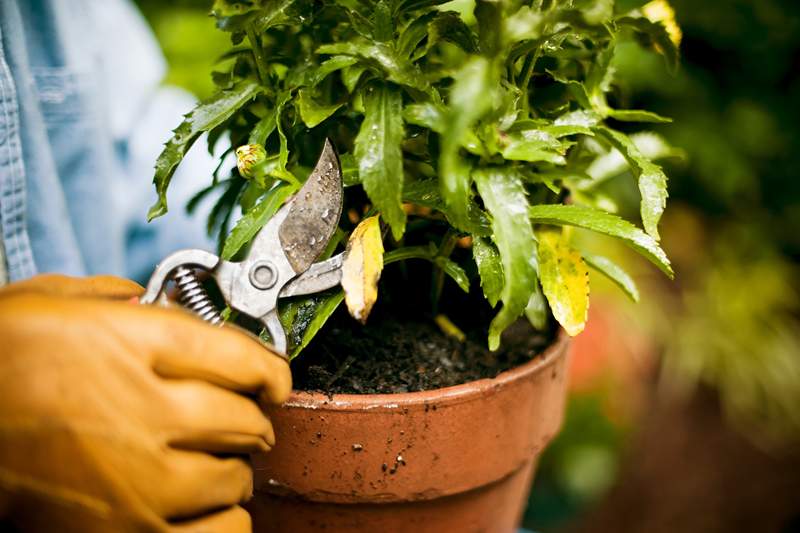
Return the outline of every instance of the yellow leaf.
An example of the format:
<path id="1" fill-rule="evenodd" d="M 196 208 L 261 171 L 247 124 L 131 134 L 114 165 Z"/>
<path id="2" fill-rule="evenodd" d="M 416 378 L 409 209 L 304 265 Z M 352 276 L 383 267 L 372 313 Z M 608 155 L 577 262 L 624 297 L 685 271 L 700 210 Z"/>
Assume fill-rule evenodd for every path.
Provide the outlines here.
<path id="1" fill-rule="evenodd" d="M 666 29 L 670 39 L 677 48 L 680 44 L 682 39 L 682 31 L 676 20 L 674 9 L 667 0 L 653 0 L 642 7 L 642 11 L 645 17 L 652 22 L 663 24 Z"/>
<path id="2" fill-rule="evenodd" d="M 589 300 L 589 289 L 588 268 L 580 254 L 569 246 L 566 239 L 560 230 L 549 229 L 538 232 L 538 248 L 540 276 L 543 291 L 548 301 L 554 316 L 570 336 L 574 336 L 583 331 L 588 314 Z"/>
<path id="3" fill-rule="evenodd" d="M 362 220 L 352 233 L 348 241 L 342 268 L 342 285 L 345 295 L 345 300 L 349 313 L 363 324 L 366 320 L 377 298 L 377 286 L 383 266 L 383 247 L 378 215 Z"/>

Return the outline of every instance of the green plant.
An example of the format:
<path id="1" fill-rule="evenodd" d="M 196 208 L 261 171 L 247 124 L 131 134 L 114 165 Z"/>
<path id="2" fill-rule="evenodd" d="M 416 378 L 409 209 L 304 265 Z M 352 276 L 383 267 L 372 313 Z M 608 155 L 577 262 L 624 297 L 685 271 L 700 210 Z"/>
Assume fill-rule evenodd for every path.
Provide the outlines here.
<path id="1" fill-rule="evenodd" d="M 235 167 L 221 176 L 225 158 L 198 200 L 219 188 L 222 192 L 209 217 L 208 230 L 219 234 L 222 257 L 234 258 L 306 177 L 324 139 L 329 136 L 340 151 L 346 186 L 346 204 L 357 217 L 369 210 L 377 212 L 390 231 L 383 263 L 412 258 L 429 259 L 435 268 L 434 303 L 447 274 L 467 291 L 471 280 L 467 272 L 476 271 L 485 297 L 492 306 L 502 303 L 489 328 L 489 347 L 498 348 L 500 332 L 525 313 L 535 327 L 544 328 L 550 312 L 573 335 L 582 330 L 588 307 L 587 263 L 613 279 L 636 300 L 638 294 L 631 278 L 606 258 L 584 257 L 569 244 L 570 225 L 618 238 L 672 276 L 669 260 L 659 246 L 657 225 L 667 200 L 666 176 L 615 123 L 668 121 L 648 111 L 614 109 L 614 71 L 610 66 L 618 36 L 629 33 L 676 65 L 677 51 L 665 26 L 636 11 L 616 12 L 612 0 L 534 1 L 528 3 L 511 0 L 443 3 L 436 0 L 260 0 L 244 1 L 216 0 L 213 10 L 219 29 L 230 32 L 233 46 L 212 76 L 220 91 L 187 115 L 157 161 L 154 181 L 159 197 L 149 214 L 150 219 L 167 212 L 166 191 L 175 168 L 198 137 L 208 131 L 209 150 L 226 137 L 231 143 L 226 155 L 241 145 L 263 145 L 267 155 L 247 179 Z M 588 172 L 590 164 L 611 149 L 622 154 L 639 184 L 643 229 L 607 211 L 611 201 L 597 190 L 600 180 Z M 295 354 L 304 347 L 343 299 L 340 292 L 292 302 L 281 310 Z M 454 248 L 465 236 L 471 238 L 471 266 L 451 260 Z M 230 221 L 237 206 L 245 213 L 229 232 Z M 342 235 L 352 226 L 344 219 Z"/>

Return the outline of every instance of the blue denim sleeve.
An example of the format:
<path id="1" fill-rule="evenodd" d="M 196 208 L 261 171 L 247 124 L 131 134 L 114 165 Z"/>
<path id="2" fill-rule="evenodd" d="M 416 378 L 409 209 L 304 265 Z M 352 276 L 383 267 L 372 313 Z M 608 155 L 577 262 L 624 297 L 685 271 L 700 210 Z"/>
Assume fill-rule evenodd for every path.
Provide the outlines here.
<path id="1" fill-rule="evenodd" d="M 179 247 L 210 245 L 203 232 L 202 216 L 190 220 L 180 207 L 211 171 L 213 163 L 204 150 L 193 150 L 184 170 L 175 177 L 176 186 L 171 192 L 172 213 L 154 225 L 144 225 L 147 206 L 155 199 L 151 182 L 152 166 L 163 142 L 193 102 L 186 94 L 159 87 L 165 66 L 149 28 L 127 0 L 70 0 L 0 0 L 0 221 L 9 279 L 21 279 L 45 271 L 73 274 L 113 273 L 142 280 L 161 257 Z"/>

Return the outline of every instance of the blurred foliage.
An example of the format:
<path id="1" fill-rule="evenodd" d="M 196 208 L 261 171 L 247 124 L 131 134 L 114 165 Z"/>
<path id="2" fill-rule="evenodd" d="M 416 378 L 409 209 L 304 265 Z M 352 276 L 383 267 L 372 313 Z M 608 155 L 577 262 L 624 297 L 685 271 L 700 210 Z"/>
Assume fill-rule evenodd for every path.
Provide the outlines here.
<path id="1" fill-rule="evenodd" d="M 217 60 L 230 46 L 230 38 L 216 29 L 214 20 L 208 13 L 210 2 L 205 0 L 179 0 L 168 2 L 156 0 L 138 0 L 137 4 L 153 29 L 169 64 L 168 72 L 165 83 L 181 87 L 191 92 L 200 99 L 208 97 L 216 90 L 209 73 Z"/>
<path id="2" fill-rule="evenodd" d="M 603 394 L 579 393 L 571 396 L 567 408 L 567 413 L 562 430 L 544 452 L 535 475 L 535 485 L 523 521 L 523 527 L 538 530 L 558 524 L 574 515 L 605 492 L 614 481 L 617 473 L 620 449 L 629 430 L 616 422 L 608 415 Z"/>
<path id="3" fill-rule="evenodd" d="M 679 291 L 665 287 L 661 305 L 651 308 L 654 329 L 666 345 L 664 383 L 682 389 L 699 381 L 716 386 L 731 420 L 758 443 L 800 438 L 800 337 L 800 310 L 797 260 L 800 256 L 800 183 L 796 176 L 800 163 L 800 6 L 796 1 L 764 0 L 715 0 L 704 2 L 702 10 L 688 0 L 673 0 L 679 23 L 683 31 L 682 68 L 675 78 L 657 61 L 628 44 L 617 56 L 616 66 L 629 82 L 627 94 L 619 95 L 627 104 L 640 105 L 675 118 L 674 123 L 656 128 L 669 142 L 686 150 L 686 161 L 669 167 L 671 200 L 685 204 L 686 209 L 676 209 L 665 225 L 665 248 L 675 260 Z"/>

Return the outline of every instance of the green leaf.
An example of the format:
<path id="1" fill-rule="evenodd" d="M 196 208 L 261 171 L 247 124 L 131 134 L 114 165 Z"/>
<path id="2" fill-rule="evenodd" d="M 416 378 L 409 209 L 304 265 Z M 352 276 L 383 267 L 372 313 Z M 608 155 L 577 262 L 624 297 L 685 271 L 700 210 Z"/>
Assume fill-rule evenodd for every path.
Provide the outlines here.
<path id="1" fill-rule="evenodd" d="M 520 179 L 512 170 L 501 168 L 487 168 L 474 171 L 475 182 L 486 206 L 492 216 L 493 237 L 498 248 L 503 268 L 504 284 L 501 296 L 503 307 L 490 324 L 489 337 L 489 347 L 493 351 L 499 347 L 500 334 L 524 312 L 537 279 L 536 252 L 534 234 L 528 214 L 528 204 L 524 188 Z"/>
<path id="2" fill-rule="evenodd" d="M 464 22 L 458 13 L 453 11 L 446 11 L 437 13 L 437 17 L 428 24 L 428 40 L 426 48 L 426 52 L 436 44 L 443 41 L 451 42 L 467 53 L 476 53 L 478 47 L 476 38 L 472 31 Z"/>
<path id="3" fill-rule="evenodd" d="M 561 230 L 543 230 L 538 233 L 538 247 L 539 271 L 543 292 L 546 297 L 553 315 L 570 336 L 575 336 L 583 330 L 588 316 L 589 298 L 589 284 L 587 267 L 580 254 L 569 246 Z"/>
<path id="4" fill-rule="evenodd" d="M 388 80 L 423 93 L 430 93 L 432 89 L 419 67 L 407 59 L 399 55 L 390 43 L 371 42 L 363 39 L 355 39 L 351 41 L 322 45 L 316 50 L 319 54 L 342 55 L 357 57 L 364 61 L 367 65 L 379 70 Z"/>
<path id="5" fill-rule="evenodd" d="M 546 162 L 558 165 L 566 165 L 566 160 L 564 156 L 569 145 L 560 141 L 553 136 L 541 131 L 532 130 L 530 135 L 516 134 L 507 135 L 502 142 L 501 153 L 505 159 L 510 160 L 533 162 Z"/>
<path id="6" fill-rule="evenodd" d="M 482 54 L 488 57 L 492 57 L 500 53 L 503 38 L 502 34 L 503 22 L 503 11 L 504 3 L 491 0 L 476 0 L 474 13 L 476 21 L 479 21 L 478 28 L 479 47 Z"/>
<path id="7" fill-rule="evenodd" d="M 639 302 L 639 292 L 634 280 L 619 266 L 608 258 L 582 252 L 581 255 L 587 264 L 605 276 L 617 285 L 635 302 Z"/>
<path id="8" fill-rule="evenodd" d="M 352 153 L 339 154 L 340 165 L 342 172 L 343 184 L 346 188 L 355 185 L 362 183 L 359 176 L 358 163 L 355 157 Z"/>
<path id="9" fill-rule="evenodd" d="M 405 230 L 406 215 L 402 208 L 403 170 L 403 159 L 401 145 L 403 138 L 402 97 L 400 93 L 387 85 L 379 85 L 367 90 L 364 96 L 365 108 L 364 120 L 355 141 L 355 155 L 359 165 L 359 176 L 367 193 L 391 228 L 394 238 L 400 240 Z"/>
<path id="10" fill-rule="evenodd" d="M 449 96 L 449 107 L 441 137 L 441 148 L 439 160 L 439 167 L 442 195 L 453 216 L 455 225 L 466 230 L 471 181 L 470 168 L 459 156 L 459 149 L 465 141 L 468 128 L 491 107 L 493 90 L 496 84 L 494 70 L 488 60 L 482 57 L 472 57 L 454 76 L 454 83 Z"/>
<path id="11" fill-rule="evenodd" d="M 276 118 L 274 113 L 269 113 L 258 121 L 251 131 L 248 142 L 248 144 L 258 144 L 263 146 L 268 138 L 276 128 Z"/>
<path id="12" fill-rule="evenodd" d="M 499 253 L 494 245 L 484 238 L 474 237 L 472 246 L 473 256 L 477 266 L 483 292 L 484 295 L 491 306 L 495 307 L 500 298 L 504 283 L 503 268 Z"/>
<path id="13" fill-rule="evenodd" d="M 470 284 L 469 279 L 465 272 L 458 264 L 446 257 L 442 256 L 436 256 L 434 259 L 434 263 L 452 279 L 465 293 L 469 293 Z"/>
<path id="14" fill-rule="evenodd" d="M 221 255 L 222 259 L 229 260 L 246 244 L 252 240 L 258 232 L 262 228 L 284 203 L 286 199 L 298 190 L 297 185 L 286 183 L 280 183 L 267 192 L 258 204 L 254 208 L 243 215 L 239 220 L 225 241 Z"/>
<path id="15" fill-rule="evenodd" d="M 359 64 L 355 64 L 342 70 L 342 82 L 347 89 L 349 93 L 352 93 L 355 89 L 362 75 L 366 69 L 366 66 Z"/>
<path id="16" fill-rule="evenodd" d="M 345 69 L 357 63 L 359 58 L 344 55 L 334 56 L 322 62 L 319 66 L 311 67 L 307 70 L 307 77 L 302 84 L 313 89 L 330 74 L 339 70 Z"/>
<path id="17" fill-rule="evenodd" d="M 433 209 L 442 212 L 449 222 L 455 226 L 454 217 L 442 199 L 439 189 L 439 185 L 436 179 L 426 179 L 405 184 L 403 192 L 403 200 L 415 204 Z M 487 236 L 491 235 L 490 220 L 486 214 L 471 198 L 467 207 L 467 221 L 464 230 L 473 235 L 482 236 Z"/>
<path id="18" fill-rule="evenodd" d="M 665 117 L 649 111 L 639 110 L 620 110 L 608 109 L 608 117 L 621 121 L 628 122 L 659 123 L 668 123 L 672 122 L 672 118 Z"/>
<path id="19" fill-rule="evenodd" d="M 283 24 L 300 22 L 303 18 L 300 12 L 303 7 L 303 2 L 299 0 L 267 0 L 264 4 L 264 8 L 260 11 L 259 16 L 255 18 L 253 24 L 257 31 L 263 33 L 268 29 Z"/>
<path id="20" fill-rule="evenodd" d="M 660 166 L 647 159 L 639 150 L 631 139 L 625 134 L 607 127 L 598 126 L 594 130 L 604 138 L 625 157 L 638 181 L 639 190 L 641 195 L 641 216 L 646 232 L 658 241 L 659 237 L 658 223 L 665 208 L 668 195 L 667 188 L 667 178 Z"/>
<path id="21" fill-rule="evenodd" d="M 655 239 L 629 222 L 615 215 L 593 208 L 577 205 L 546 204 L 530 206 L 529 211 L 530 217 L 533 223 L 575 226 L 618 238 L 624 243 L 645 257 L 658 267 L 671 279 L 674 275 L 668 258 Z"/>
<path id="22" fill-rule="evenodd" d="M 288 141 L 282 126 L 282 115 L 286 104 L 290 101 L 292 94 L 292 90 L 285 90 L 278 95 L 278 99 L 274 113 L 276 125 L 280 143 L 279 155 L 277 169 L 273 173 L 274 176 L 293 184 L 299 186 L 297 178 L 287 170 L 288 158 L 289 158 Z"/>
<path id="23" fill-rule="evenodd" d="M 394 32 L 394 25 L 390 8 L 384 0 L 380 0 L 374 5 L 374 9 L 372 15 L 372 24 L 373 28 L 372 35 L 375 40 L 381 42 L 388 42 L 393 38 Z"/>
<path id="24" fill-rule="evenodd" d="M 314 128 L 335 113 L 344 103 L 328 105 L 318 103 L 313 97 L 310 90 L 304 89 L 300 89 L 298 93 L 295 103 L 301 118 L 308 128 Z"/>
<path id="25" fill-rule="evenodd" d="M 324 325 L 333 313 L 344 300 L 344 293 L 340 288 L 331 293 L 322 293 L 297 301 L 293 301 L 285 305 L 281 311 L 281 321 L 287 331 L 287 336 L 292 344 L 289 359 L 293 359 L 305 348 Z"/>
<path id="26" fill-rule="evenodd" d="M 435 17 L 439 16 L 439 12 L 435 11 L 426 12 L 411 22 L 402 30 L 397 42 L 397 48 L 398 54 L 402 57 L 413 57 L 415 51 L 424 38 L 429 34 L 429 24 Z"/>
<path id="27" fill-rule="evenodd" d="M 174 131 L 174 135 L 166 144 L 156 162 L 153 181 L 158 195 L 158 200 L 150 209 L 148 213 L 148 221 L 161 216 L 167 212 L 167 202 L 166 193 L 171 179 L 177 167 L 193 144 L 202 133 L 217 127 L 258 94 L 261 90 L 258 84 L 250 80 L 244 80 L 234 85 L 231 89 L 221 91 L 201 103 L 185 116 L 184 120 Z"/>
<path id="28" fill-rule="evenodd" d="M 534 289 L 531 295 L 525 310 L 525 314 L 532 326 L 539 331 L 545 331 L 547 327 L 549 316 L 549 308 L 548 304 L 538 280 L 534 284 Z"/>

